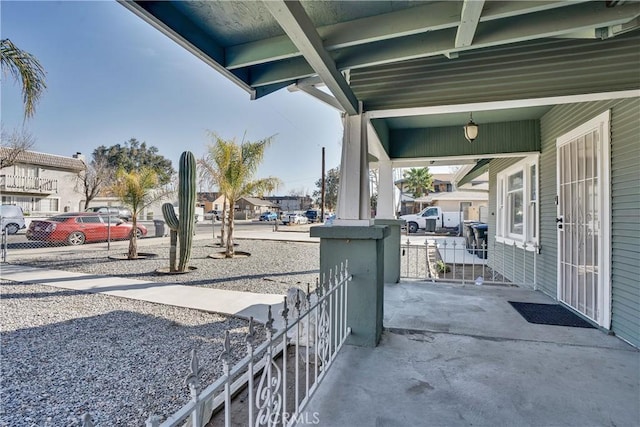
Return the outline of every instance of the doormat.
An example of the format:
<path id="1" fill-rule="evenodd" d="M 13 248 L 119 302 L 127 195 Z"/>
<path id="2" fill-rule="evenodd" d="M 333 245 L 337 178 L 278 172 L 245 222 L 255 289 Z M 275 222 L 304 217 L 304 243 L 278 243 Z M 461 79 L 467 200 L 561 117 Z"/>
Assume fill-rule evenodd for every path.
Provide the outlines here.
<path id="1" fill-rule="evenodd" d="M 586 328 L 595 328 L 594 326 L 566 308 L 558 304 L 543 304 L 507 301 L 530 323 L 552 325 Z"/>

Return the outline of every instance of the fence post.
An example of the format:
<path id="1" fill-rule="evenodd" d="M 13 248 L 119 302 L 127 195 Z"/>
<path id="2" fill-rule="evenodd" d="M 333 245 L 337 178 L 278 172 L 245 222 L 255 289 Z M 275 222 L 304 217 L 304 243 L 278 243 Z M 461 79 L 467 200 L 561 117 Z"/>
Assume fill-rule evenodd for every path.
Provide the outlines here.
<path id="1" fill-rule="evenodd" d="M 84 414 L 83 414 L 81 418 L 82 420 L 82 427 L 94 427 L 94 425 L 91 418 L 91 416 L 88 412 Z"/>
<path id="2" fill-rule="evenodd" d="M 185 384 L 188 385 L 192 399 L 196 403 L 194 411 L 191 416 L 192 426 L 197 427 L 201 426 L 200 413 L 200 406 L 198 402 L 198 397 L 200 386 L 200 382 L 199 377 L 203 369 L 199 367 L 199 361 L 195 350 L 194 348 L 191 352 L 190 372 L 185 380 Z"/>
<path id="3" fill-rule="evenodd" d="M 249 357 L 248 372 L 248 390 L 249 418 L 248 423 L 249 427 L 253 427 L 255 422 L 254 417 L 254 369 L 253 371 L 254 363 L 254 354 L 255 332 L 253 324 L 253 317 L 251 316 L 249 320 L 248 333 L 246 337 L 247 353 Z"/>
<path id="4" fill-rule="evenodd" d="M 2 262 L 6 263 L 7 261 L 7 253 L 8 249 L 7 242 L 7 231 L 6 227 L 3 231 L 2 229 L 1 238 L 0 249 Z"/>
<path id="5" fill-rule="evenodd" d="M 283 376 L 283 385 L 282 389 L 283 399 L 283 408 L 282 412 L 284 418 L 287 413 L 287 350 L 288 332 L 283 333 L 283 351 L 282 362 L 283 366 L 282 370 Z M 285 296 L 283 300 L 283 308 L 280 313 L 284 323 L 283 329 L 286 331 L 288 330 L 288 317 L 289 309 L 287 303 L 287 296 Z M 296 340 L 296 381 L 297 383 L 297 364 L 298 360 L 297 349 L 299 338 L 299 322 L 298 325 Z M 297 385 L 296 383 L 296 405 L 297 407 Z M 300 294 L 296 291 L 296 298 Z M 298 306 L 295 306 L 297 311 Z"/>
<path id="6" fill-rule="evenodd" d="M 151 414 L 145 422 L 145 427 L 159 427 L 161 420 L 161 416 Z"/>

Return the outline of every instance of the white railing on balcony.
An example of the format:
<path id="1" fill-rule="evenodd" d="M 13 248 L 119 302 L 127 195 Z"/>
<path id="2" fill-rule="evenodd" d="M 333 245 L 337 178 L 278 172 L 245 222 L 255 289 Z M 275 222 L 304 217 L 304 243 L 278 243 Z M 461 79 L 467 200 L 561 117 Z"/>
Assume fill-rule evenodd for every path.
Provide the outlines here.
<path id="1" fill-rule="evenodd" d="M 41 193 L 58 193 L 57 179 L 50 179 L 28 176 L 6 175 L 0 175 L 0 188 L 4 191 L 36 192 Z"/>
<path id="2" fill-rule="evenodd" d="M 220 356 L 224 374 L 211 385 L 201 390 L 199 361 L 194 349 L 191 353 L 190 371 L 185 380 L 192 399 L 179 410 L 163 421 L 160 416 L 150 415 L 146 421 L 146 427 L 167 427 L 182 426 L 201 427 L 208 423 L 213 414 L 222 418 L 219 422 L 227 427 L 232 425 L 261 426 L 292 426 L 304 418 L 304 409 L 328 371 L 351 331 L 347 322 L 348 308 L 348 284 L 351 280 L 346 262 L 323 276 L 313 293 L 297 290 L 284 299 L 283 308 L 280 313 L 282 325 L 276 334 L 271 306 L 269 306 L 265 325 L 266 341 L 256 347 L 256 335 L 252 317 L 249 322 L 249 329 L 246 339 L 246 356 L 234 366 L 230 366 L 231 350 L 229 331 L 225 331 L 224 350 Z M 247 406 L 243 412 L 244 419 L 232 419 L 232 397 L 245 387 L 247 395 L 246 402 L 233 403 Z M 93 426 L 90 414 L 83 414 L 82 425 L 86 427 Z"/>

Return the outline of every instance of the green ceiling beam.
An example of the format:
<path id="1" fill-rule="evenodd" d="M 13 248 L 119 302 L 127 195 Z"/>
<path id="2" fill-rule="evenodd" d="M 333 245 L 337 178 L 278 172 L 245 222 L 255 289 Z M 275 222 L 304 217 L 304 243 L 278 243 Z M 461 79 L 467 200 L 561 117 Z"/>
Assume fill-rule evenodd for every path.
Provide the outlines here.
<path id="1" fill-rule="evenodd" d="M 481 23 L 476 31 L 473 44 L 468 49 L 484 48 L 543 38 L 555 37 L 589 28 L 614 26 L 630 21 L 640 15 L 640 3 L 631 3 L 609 8 L 602 2 L 574 5 L 555 10 L 545 11 L 529 16 L 511 18 L 509 25 L 496 27 L 488 23 Z M 419 34 L 402 38 L 374 42 L 367 46 L 356 46 L 343 48 L 332 52 L 332 56 L 339 70 L 354 69 L 440 55 L 456 50 L 455 46 L 456 28 Z M 278 62 L 251 67 L 251 86 L 257 86 L 309 77 L 313 75 L 315 71 L 300 57 Z"/>
<path id="2" fill-rule="evenodd" d="M 460 48 L 467 47 L 471 45 L 479 22 L 481 17 L 482 11 L 484 4 L 484 0 L 464 0 L 464 1 L 461 13 L 460 24 L 458 28 L 455 40 L 455 48 Z"/>
<path id="3" fill-rule="evenodd" d="M 358 101 L 346 80 L 337 68 L 333 59 L 323 46 L 322 41 L 309 17 L 300 3 L 296 1 L 279 1 L 266 1 L 265 5 L 302 54 L 305 60 L 319 76 L 334 96 L 345 112 L 350 115 L 355 115 L 359 113 Z"/>
<path id="4" fill-rule="evenodd" d="M 457 28 L 461 22 L 461 10 L 460 3 L 452 1 L 445 1 L 400 10 L 384 14 L 326 26 L 321 26 L 316 29 L 322 40 L 325 49 L 331 51 L 341 48 L 450 28 Z M 273 61 L 296 57 L 301 55 L 293 42 L 286 36 L 277 36 L 271 38 L 229 47 L 225 51 L 226 62 L 225 66 L 230 69 L 235 69 Z M 577 2 L 555 1 L 517 1 L 515 2 L 495 2 L 485 5 L 484 12 L 480 18 L 480 22 L 486 22 L 518 15 L 565 7 Z M 473 3 L 483 3 L 471 0 L 470 12 L 475 12 Z"/>

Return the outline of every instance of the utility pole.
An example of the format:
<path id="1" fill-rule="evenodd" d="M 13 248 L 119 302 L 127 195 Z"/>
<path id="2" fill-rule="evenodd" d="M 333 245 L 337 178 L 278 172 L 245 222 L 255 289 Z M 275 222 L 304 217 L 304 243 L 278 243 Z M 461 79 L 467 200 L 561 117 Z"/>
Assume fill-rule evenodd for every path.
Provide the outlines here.
<path id="1" fill-rule="evenodd" d="M 322 147 L 322 159 L 321 192 L 321 218 L 320 222 L 324 223 L 325 213 L 325 189 L 326 185 L 325 172 L 325 147 Z"/>

